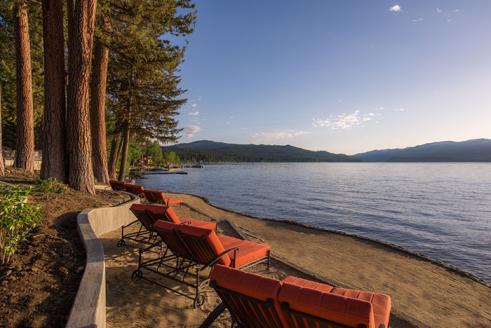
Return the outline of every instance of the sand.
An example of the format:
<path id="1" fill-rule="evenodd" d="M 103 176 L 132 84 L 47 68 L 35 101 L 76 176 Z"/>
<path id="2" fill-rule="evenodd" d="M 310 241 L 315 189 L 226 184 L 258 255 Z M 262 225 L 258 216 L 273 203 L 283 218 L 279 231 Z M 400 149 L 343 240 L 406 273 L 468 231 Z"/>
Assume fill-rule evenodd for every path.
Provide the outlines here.
<path id="1" fill-rule="evenodd" d="M 275 256 L 313 273 L 338 286 L 382 292 L 392 296 L 393 306 L 390 327 L 491 327 L 491 288 L 481 283 L 434 263 L 382 244 L 336 233 L 322 231 L 284 222 L 257 219 L 212 206 L 199 197 L 181 194 L 166 194 L 171 198 L 182 199 L 189 206 L 175 207 L 182 217 L 191 216 L 196 218 L 217 220 L 224 233 L 233 235 L 234 231 L 220 220 L 227 220 L 233 223 L 241 232 L 252 240 L 265 241 L 271 245 Z M 130 245 L 122 249 L 115 246 L 120 231 L 116 231 L 104 236 L 104 246 L 106 251 L 107 295 L 107 318 L 109 327 L 197 327 L 215 305 L 219 302 L 213 292 L 209 292 L 204 309 L 194 309 L 189 299 L 143 281 L 131 282 L 130 277 L 137 264 L 137 251 Z M 291 274 L 302 276 L 300 272 L 275 260 L 269 273 L 262 266 L 258 273 L 278 278 Z M 217 322 L 217 327 L 231 326 L 225 314 Z"/>

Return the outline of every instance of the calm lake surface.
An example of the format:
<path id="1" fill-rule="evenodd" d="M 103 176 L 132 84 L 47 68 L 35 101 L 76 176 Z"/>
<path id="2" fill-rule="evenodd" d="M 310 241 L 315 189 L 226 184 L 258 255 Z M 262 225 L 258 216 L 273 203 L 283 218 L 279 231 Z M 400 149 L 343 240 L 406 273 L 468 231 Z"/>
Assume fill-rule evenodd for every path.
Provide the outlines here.
<path id="1" fill-rule="evenodd" d="M 150 175 L 138 182 L 149 188 L 167 191 L 198 194 L 207 198 L 214 204 L 250 215 L 267 218 L 292 220 L 320 228 L 345 232 L 391 243 L 447 263 L 473 274 L 491 283 L 491 164 L 474 164 L 364 163 L 292 163 L 284 164 L 255 164 L 209 165 L 201 169 L 187 169 L 189 175 Z"/>

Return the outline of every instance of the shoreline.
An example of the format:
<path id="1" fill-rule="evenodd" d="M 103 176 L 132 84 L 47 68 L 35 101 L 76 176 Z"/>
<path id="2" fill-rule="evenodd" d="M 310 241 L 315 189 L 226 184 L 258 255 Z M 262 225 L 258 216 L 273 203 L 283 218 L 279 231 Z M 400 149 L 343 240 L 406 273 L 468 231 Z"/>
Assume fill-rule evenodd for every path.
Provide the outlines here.
<path id="1" fill-rule="evenodd" d="M 210 206 L 220 210 L 253 219 L 266 221 L 276 223 L 274 222 L 283 223 L 309 229 L 319 232 L 325 232 L 353 238 L 362 241 L 374 244 L 374 246 L 383 247 L 402 253 L 404 255 L 408 255 L 417 259 L 426 261 L 439 266 L 451 272 L 459 275 L 463 277 L 468 278 L 485 286 L 491 289 L 491 282 L 489 283 L 477 276 L 448 263 L 441 261 L 392 243 L 386 242 L 382 240 L 370 238 L 333 229 L 321 228 L 287 219 L 276 219 L 259 217 L 243 213 L 227 208 L 222 207 L 211 202 L 206 197 L 190 193 L 178 193 L 171 191 L 162 191 L 165 193 L 176 195 L 186 195 L 198 198 L 200 199 Z"/>

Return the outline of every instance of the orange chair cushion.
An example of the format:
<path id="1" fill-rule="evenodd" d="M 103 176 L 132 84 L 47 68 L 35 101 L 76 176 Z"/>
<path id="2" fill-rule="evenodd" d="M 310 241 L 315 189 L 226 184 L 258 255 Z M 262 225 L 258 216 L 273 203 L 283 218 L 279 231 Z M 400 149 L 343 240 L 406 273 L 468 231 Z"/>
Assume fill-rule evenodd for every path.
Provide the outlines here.
<path id="1" fill-rule="evenodd" d="M 181 225 L 177 225 L 179 233 L 186 243 L 186 235 L 194 237 L 203 237 L 207 239 L 208 244 L 215 254 L 217 256 L 225 251 L 225 249 L 217 235 L 213 229 L 204 228 L 191 225 L 179 224 Z M 230 255 L 226 254 L 220 258 L 218 262 L 224 265 L 229 266 L 231 262 Z"/>
<path id="2" fill-rule="evenodd" d="M 146 205 L 146 210 L 150 216 L 151 215 L 154 218 L 159 220 L 163 220 L 168 221 L 166 214 L 166 210 L 167 210 L 166 206 L 154 204 L 148 204 L 150 205 Z"/>
<path id="3" fill-rule="evenodd" d="M 173 205 L 182 204 L 183 202 L 182 200 L 165 198 L 164 193 L 160 191 L 156 190 L 152 190 L 146 189 L 144 191 L 145 196 L 149 202 L 161 204 L 169 206 Z"/>
<path id="4" fill-rule="evenodd" d="M 171 207 L 167 207 L 165 212 L 168 219 L 172 222 L 177 224 L 181 223 L 181 221 L 177 214 L 175 212 Z"/>
<path id="5" fill-rule="evenodd" d="M 332 287 L 327 285 L 313 282 L 304 282 L 304 279 L 298 278 L 289 278 L 282 281 L 283 284 L 278 297 L 280 304 L 285 302 L 289 304 L 290 308 L 316 317 L 321 318 L 351 327 L 356 327 L 361 324 L 363 324 L 370 328 L 375 328 L 373 307 L 371 303 L 366 300 L 346 297 L 342 295 L 332 293 Z"/>
<path id="6" fill-rule="evenodd" d="M 334 294 L 355 299 L 364 300 L 370 302 L 372 305 L 374 316 L 375 327 L 379 327 L 383 323 L 387 328 L 389 322 L 391 307 L 391 300 L 390 296 L 383 294 L 364 291 L 355 290 L 340 288 L 334 288 L 332 292 Z"/>
<path id="7" fill-rule="evenodd" d="M 110 180 L 110 184 L 112 189 L 116 191 L 119 191 L 126 190 L 126 188 L 125 183 L 117 180 Z"/>
<path id="8" fill-rule="evenodd" d="M 203 228 L 214 230 L 216 229 L 216 223 L 214 222 L 206 221 L 190 218 L 180 218 L 181 222 L 181 225 L 190 225 Z"/>
<path id="9" fill-rule="evenodd" d="M 229 290 L 263 301 L 270 299 L 276 300 L 279 291 L 281 286 L 281 282 L 277 280 L 232 268 L 221 265 L 215 265 L 210 275 L 210 280 L 216 282 L 218 286 L 222 287 Z"/>
<path id="10" fill-rule="evenodd" d="M 144 187 L 135 184 L 125 183 L 126 191 L 135 195 L 142 197 L 144 196 Z"/>
<path id="11" fill-rule="evenodd" d="M 189 251 L 185 244 L 184 245 L 175 232 L 176 229 L 179 225 L 170 222 L 159 220 L 153 225 L 153 228 L 162 239 L 162 240 L 172 252 L 174 255 L 182 257 L 189 257 Z"/>
<path id="12" fill-rule="evenodd" d="M 138 204 L 134 204 L 129 208 L 132 212 L 137 218 L 141 223 L 143 225 L 148 229 L 151 229 L 156 220 L 153 216 L 149 216 L 147 212 L 148 208 L 152 205 Z"/>
<path id="13" fill-rule="evenodd" d="M 163 202 L 164 196 L 162 192 L 156 190 L 152 190 L 146 189 L 144 192 L 145 196 L 149 202 L 154 203 L 158 203 L 162 204 Z"/>
<path id="14" fill-rule="evenodd" d="M 152 204 L 150 205 L 145 205 L 147 211 L 154 220 L 163 220 L 171 222 L 177 224 L 186 224 L 211 229 L 216 229 L 216 223 L 212 222 L 204 221 L 191 218 L 179 218 L 175 212 L 172 208 L 161 205 Z"/>
<path id="15" fill-rule="evenodd" d="M 271 248 L 270 245 L 263 243 L 257 243 L 250 241 L 236 238 L 224 235 L 218 234 L 218 237 L 222 244 L 225 249 L 228 249 L 237 247 L 240 249 L 236 252 L 236 256 L 234 259 L 234 252 L 229 253 L 230 258 L 235 265 L 234 268 L 239 268 L 258 260 L 268 256 Z"/>

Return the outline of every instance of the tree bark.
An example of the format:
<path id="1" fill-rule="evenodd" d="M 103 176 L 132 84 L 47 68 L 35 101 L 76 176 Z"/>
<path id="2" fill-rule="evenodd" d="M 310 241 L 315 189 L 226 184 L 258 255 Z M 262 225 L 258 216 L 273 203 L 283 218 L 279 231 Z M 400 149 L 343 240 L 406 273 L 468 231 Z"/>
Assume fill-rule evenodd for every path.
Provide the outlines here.
<path id="1" fill-rule="evenodd" d="M 130 135 L 130 131 L 128 122 L 126 122 L 124 126 L 123 133 L 122 153 L 120 167 L 118 178 L 118 180 L 123 181 L 124 181 L 126 173 L 127 166 L 128 152 Z"/>
<path id="2" fill-rule="evenodd" d="M 34 157 L 35 153 L 34 146 L 34 119 L 33 104 L 32 81 L 32 73 L 30 51 L 30 44 L 28 18 L 28 9 L 27 5 L 23 0 L 15 3 L 14 16 L 14 30 L 16 50 L 16 73 L 17 105 L 17 125 L 16 148 L 16 153 L 14 166 L 30 172 L 34 172 Z"/>
<path id="3" fill-rule="evenodd" d="M 68 0 L 69 36 L 69 75 L 67 121 L 68 155 L 69 168 L 68 179 L 69 183 L 72 188 L 94 194 L 95 192 L 92 162 L 91 137 L 89 114 L 89 88 L 96 10 L 96 0 Z"/>
<path id="4" fill-rule="evenodd" d="M 116 171 L 117 163 L 121 150 L 122 143 L 121 140 L 121 136 L 122 135 L 118 134 L 113 137 L 113 139 L 111 145 L 110 156 L 109 160 L 108 169 L 109 177 L 112 179 L 116 178 Z"/>
<path id="5" fill-rule="evenodd" d="M 62 181 L 66 181 L 65 138 L 65 73 L 64 50 L 63 19 L 63 4 L 62 0 L 43 0 L 42 4 L 43 14 L 44 69 L 44 93 L 43 136 L 43 152 L 41 170 L 41 178 L 45 179 L 52 177 Z"/>
<path id="6" fill-rule="evenodd" d="M 3 151 L 2 134 L 2 85 L 0 80 L 0 175 L 4 175 L 5 171 L 5 167 L 3 155 Z"/>
<path id="7" fill-rule="evenodd" d="M 92 70 L 90 104 L 91 131 L 92 135 L 92 157 L 94 174 L 97 180 L 104 183 L 108 183 L 109 179 L 107 157 L 106 132 L 105 115 L 105 100 L 106 92 L 107 72 L 109 57 L 109 49 L 103 44 L 97 40 L 95 41 L 94 60 Z"/>

